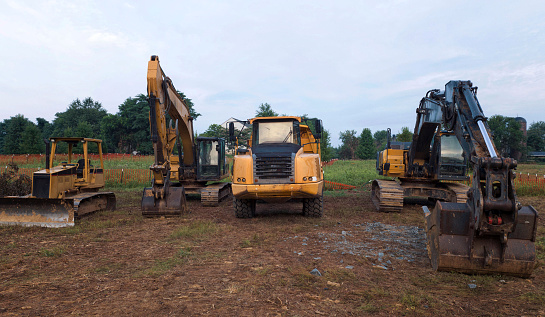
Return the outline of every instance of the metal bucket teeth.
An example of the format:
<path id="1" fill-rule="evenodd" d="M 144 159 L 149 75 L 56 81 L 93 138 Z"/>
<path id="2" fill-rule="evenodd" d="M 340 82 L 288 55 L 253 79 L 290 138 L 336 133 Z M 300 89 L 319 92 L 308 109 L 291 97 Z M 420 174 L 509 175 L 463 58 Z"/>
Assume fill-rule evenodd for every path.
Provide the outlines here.
<path id="1" fill-rule="evenodd" d="M 74 209 L 72 200 L 37 198 L 5 197 L 0 199 L 0 225 L 14 225 L 29 226 L 52 227 L 63 227 L 74 226 Z"/>

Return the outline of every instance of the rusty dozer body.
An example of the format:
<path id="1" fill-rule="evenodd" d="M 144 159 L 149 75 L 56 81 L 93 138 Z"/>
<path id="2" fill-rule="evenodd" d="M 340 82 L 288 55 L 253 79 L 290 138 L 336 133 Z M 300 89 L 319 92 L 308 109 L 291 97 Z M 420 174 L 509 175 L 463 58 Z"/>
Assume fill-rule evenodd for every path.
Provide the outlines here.
<path id="1" fill-rule="evenodd" d="M 115 195 L 111 192 L 99 192 L 98 190 L 104 187 L 104 170 L 101 146 L 101 140 L 85 138 L 50 138 L 49 142 L 46 142 L 46 168 L 33 173 L 31 194 L 19 197 L 0 197 L 0 225 L 40 226 L 45 227 L 59 227 L 74 226 L 76 219 L 86 214 L 101 210 L 114 210 L 116 205 Z M 68 143 L 68 160 L 57 166 L 53 166 L 58 143 Z M 100 159 L 100 167 L 92 166 L 88 153 L 89 144 L 96 144 Z M 72 149 L 80 143 L 83 148 L 83 157 L 75 163 Z M 51 154 L 49 149 L 51 143 Z"/>
<path id="2" fill-rule="evenodd" d="M 199 137 L 194 140 L 193 123 L 189 108 L 174 87 L 172 81 L 164 73 L 160 66 L 158 57 L 153 55 L 148 63 L 147 86 L 150 111 L 149 115 L 151 138 L 153 144 L 155 160 L 150 169 L 153 175 L 152 187 L 144 188 L 141 205 L 142 209 L 142 215 L 147 217 L 160 216 L 178 216 L 187 211 L 186 194 L 197 194 L 201 196 L 201 203 L 205 206 L 217 206 L 222 199 L 230 195 L 230 183 L 220 181 L 228 176 L 228 170 L 225 157 L 225 143 L 224 139 L 213 137 Z M 171 120 L 170 124 L 166 124 L 169 116 Z"/>
<path id="3" fill-rule="evenodd" d="M 476 274 L 504 274 L 525 277 L 531 276 L 535 263 L 535 243 L 537 228 L 537 211 L 531 206 L 523 206 L 518 202 L 513 183 L 514 173 L 517 163 L 515 159 L 499 157 L 491 138 L 491 133 L 476 96 L 477 88 L 472 86 L 471 81 L 451 81 L 445 85 L 445 91 L 433 90 L 429 96 L 441 103 L 442 112 L 442 124 L 448 130 L 454 132 L 464 149 L 464 153 L 470 158 L 470 164 L 473 168 L 472 183 L 467 193 L 467 203 L 438 202 L 432 210 L 423 207 L 426 220 L 428 251 L 433 268 L 440 271 L 453 271 Z"/>

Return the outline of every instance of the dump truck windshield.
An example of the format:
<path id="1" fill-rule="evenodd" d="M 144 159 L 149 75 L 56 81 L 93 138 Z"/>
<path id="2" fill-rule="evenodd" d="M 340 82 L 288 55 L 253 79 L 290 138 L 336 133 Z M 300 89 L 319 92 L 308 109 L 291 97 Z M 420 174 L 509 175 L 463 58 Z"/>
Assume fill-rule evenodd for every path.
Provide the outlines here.
<path id="1" fill-rule="evenodd" d="M 257 145 L 269 143 L 290 143 L 300 145 L 300 138 L 299 127 L 298 122 L 290 120 L 291 121 L 262 121 L 254 123 L 254 145 Z"/>

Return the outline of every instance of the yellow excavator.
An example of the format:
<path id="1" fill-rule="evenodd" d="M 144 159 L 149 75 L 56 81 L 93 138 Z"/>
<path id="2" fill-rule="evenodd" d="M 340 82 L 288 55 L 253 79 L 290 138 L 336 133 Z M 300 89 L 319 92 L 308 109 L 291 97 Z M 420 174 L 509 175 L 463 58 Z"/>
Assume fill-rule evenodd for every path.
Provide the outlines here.
<path id="1" fill-rule="evenodd" d="M 441 113 L 441 106 L 439 102 L 430 97 L 431 90 L 420 102 L 419 106 L 416 110 L 417 116 L 412 142 L 391 141 L 391 130 L 388 128 L 388 137 L 385 149 L 377 154 L 377 161 L 376 168 L 379 175 L 395 178 L 390 180 L 382 179 L 377 179 L 372 182 L 371 198 L 376 210 L 384 212 L 398 212 L 402 210 L 404 198 L 413 197 L 422 197 L 429 200 L 437 200 L 464 203 L 467 199 L 468 186 L 454 181 L 469 181 L 467 173 L 468 162 L 463 150 L 453 131 L 441 130 L 441 119 L 436 116 Z"/>
<path id="2" fill-rule="evenodd" d="M 314 120 L 315 135 L 307 124 L 303 124 L 301 117 L 283 116 L 281 117 L 261 117 L 250 119 L 249 123 L 252 127 L 252 135 L 247 148 L 237 148 L 234 158 L 232 174 L 232 186 L 235 214 L 239 218 L 250 218 L 255 216 L 257 199 L 269 202 L 285 202 L 291 199 L 301 199 L 303 203 L 303 215 L 311 217 L 321 217 L 323 213 L 323 189 L 324 179 L 321 164 L 320 141 L 322 129 L 321 120 Z M 237 138 L 234 134 L 234 124 L 230 122 L 229 129 L 230 139 L 235 142 Z"/>
<path id="3" fill-rule="evenodd" d="M 103 192 L 97 191 L 105 185 L 101 140 L 97 139 L 74 137 L 62 137 L 58 138 L 50 138 L 46 143 L 46 168 L 33 173 L 31 194 L 18 197 L 0 197 L 0 225 L 40 226 L 45 227 L 61 227 L 74 226 L 75 220 L 84 215 L 101 210 L 114 210 L 116 206 L 115 194 L 111 192 Z M 68 151 L 67 160 L 62 162 L 58 165 L 54 166 L 57 150 L 60 144 L 67 144 Z M 99 159 L 98 166 L 93 166 L 89 153 L 89 147 L 93 147 L 98 151 Z M 73 149 L 79 145 L 83 148 L 81 158 L 76 161 Z"/>
<path id="4" fill-rule="evenodd" d="M 446 172 L 460 175 L 466 159 L 472 169 L 471 185 L 461 199 L 437 199 L 433 209 L 423 206 L 426 223 L 428 253 L 433 269 L 441 271 L 453 271 L 474 274 L 504 274 L 525 277 L 532 275 L 535 264 L 535 242 L 537 230 L 537 211 L 531 206 L 522 206 L 517 198 L 513 182 L 517 161 L 511 158 L 503 158 L 499 156 L 492 139 L 492 134 L 477 98 L 477 88 L 469 81 L 455 81 L 447 82 L 444 90 L 431 90 L 417 111 L 419 115 L 410 149 L 400 163 L 405 163 L 402 174 L 405 178 L 432 173 L 441 173 L 441 164 L 434 169 L 432 164 L 419 164 L 421 156 L 417 157 L 416 152 L 430 152 L 429 156 L 454 156 L 458 158 L 458 162 L 452 166 L 445 166 Z M 463 151 L 443 151 L 444 140 L 439 139 L 444 135 L 455 136 Z M 432 134 L 440 144 L 414 151 L 413 147 L 419 144 L 418 137 L 429 138 Z M 386 194 L 373 192 L 373 199 L 379 200 Z M 444 154 L 432 153 L 439 147 Z M 374 187 L 374 191 L 382 191 L 382 186 Z M 444 133 L 437 131 L 442 125 Z M 387 166 L 382 166 L 383 171 L 388 170 Z M 435 129 L 426 129 L 435 125 Z"/>
<path id="5" fill-rule="evenodd" d="M 150 169 L 153 175 L 152 187 L 144 188 L 141 205 L 143 216 L 149 217 L 158 216 L 178 216 L 187 211 L 186 194 L 197 194 L 201 196 L 201 203 L 205 206 L 217 206 L 221 200 L 230 195 L 230 182 L 219 182 L 228 176 L 228 171 L 225 154 L 225 139 L 213 137 L 200 137 L 194 138 L 193 127 L 193 120 L 188 107 L 175 88 L 170 78 L 166 76 L 160 65 L 158 56 L 153 55 L 148 63 L 147 82 L 148 100 L 150 109 L 149 116 L 151 136 L 154 152 L 154 162 Z"/>

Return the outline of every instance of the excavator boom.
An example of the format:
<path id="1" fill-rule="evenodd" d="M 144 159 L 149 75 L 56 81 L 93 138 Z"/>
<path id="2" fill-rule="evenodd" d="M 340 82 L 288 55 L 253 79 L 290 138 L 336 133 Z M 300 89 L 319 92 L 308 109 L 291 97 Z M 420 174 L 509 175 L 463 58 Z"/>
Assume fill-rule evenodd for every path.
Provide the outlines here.
<path id="1" fill-rule="evenodd" d="M 465 154 L 470 157 L 470 163 L 473 168 L 472 183 L 468 193 L 467 203 L 450 203 L 438 202 L 431 211 L 424 205 L 424 211 L 427 227 L 428 249 L 433 268 L 437 270 L 470 273 L 505 274 L 526 277 L 530 276 L 534 268 L 535 260 L 535 240 L 537 229 L 537 211 L 531 206 L 521 206 L 517 199 L 513 183 L 514 175 L 513 169 L 518 165 L 514 159 L 498 157 L 486 119 L 476 96 L 477 88 L 469 81 L 451 81 L 445 85 L 445 93 L 437 91 L 433 97 L 442 104 L 444 126 L 453 131 L 464 148 Z"/>

